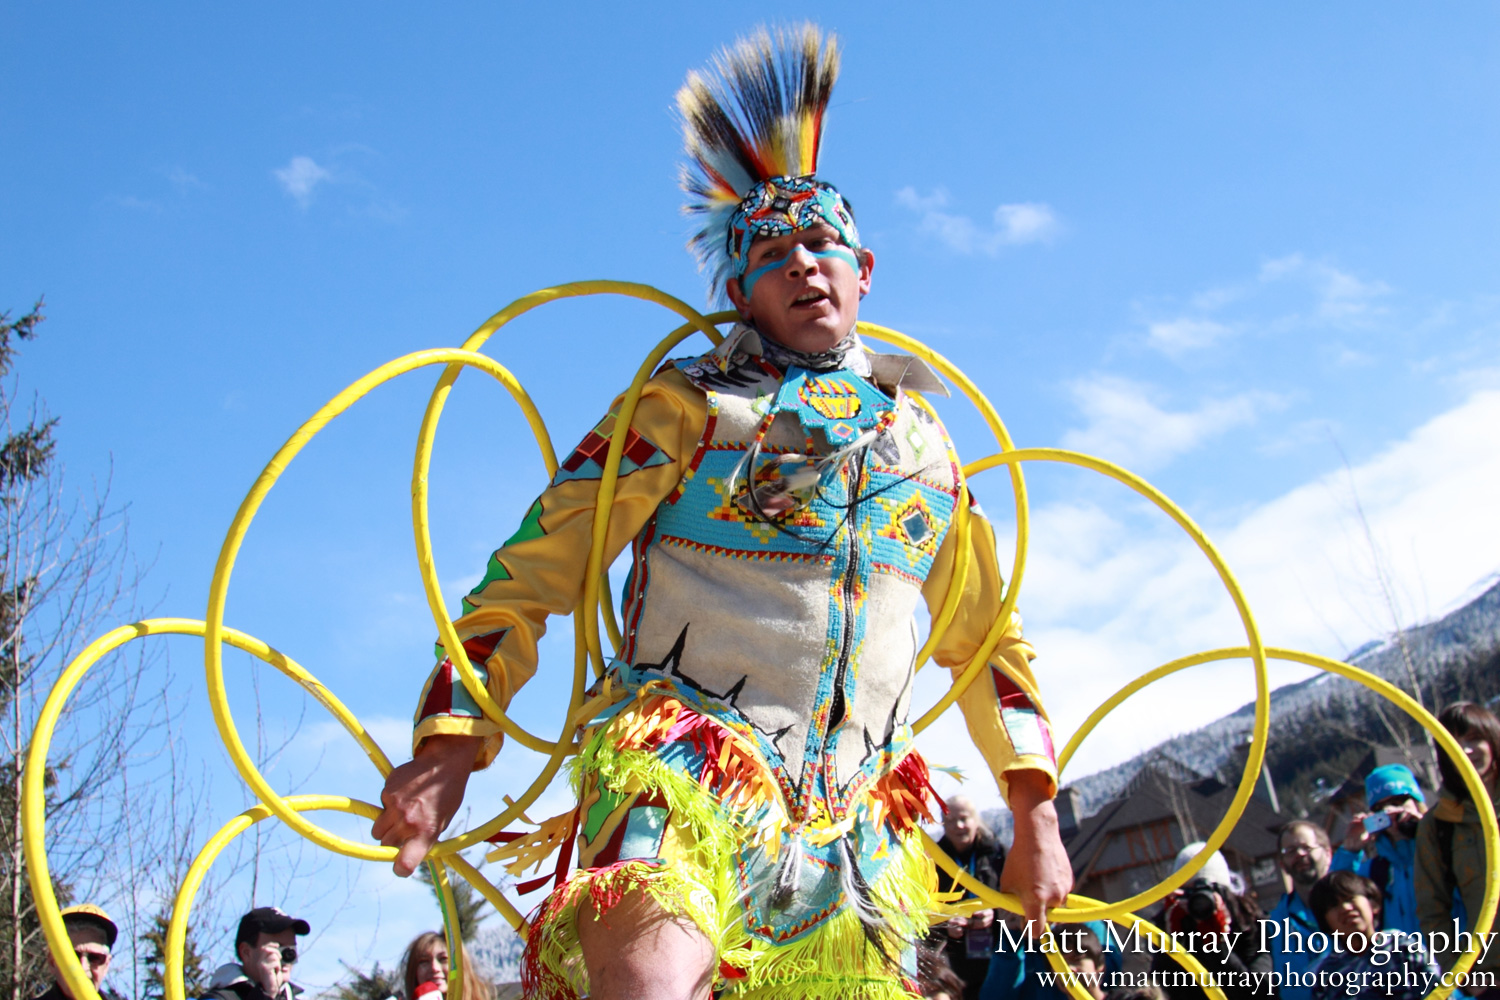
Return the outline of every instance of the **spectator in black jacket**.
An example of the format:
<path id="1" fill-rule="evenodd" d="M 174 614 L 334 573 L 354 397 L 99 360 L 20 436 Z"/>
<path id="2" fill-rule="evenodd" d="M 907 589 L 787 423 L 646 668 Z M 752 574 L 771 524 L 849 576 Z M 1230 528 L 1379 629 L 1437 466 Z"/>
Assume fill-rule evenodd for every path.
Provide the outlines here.
<path id="1" fill-rule="evenodd" d="M 948 799 L 944 823 L 945 835 L 938 845 L 980 883 L 991 888 L 998 888 L 1005 857 L 1004 850 L 979 816 L 974 803 L 965 796 L 959 795 Z M 965 984 L 964 1000 L 977 1000 L 996 944 L 995 911 L 987 908 L 976 911 L 967 917 L 954 917 L 946 923 L 946 954 L 953 970 Z M 953 881 L 940 872 L 940 888 L 944 891 L 954 891 Z"/>
<path id="2" fill-rule="evenodd" d="M 291 969 L 297 960 L 296 936 L 309 934 L 310 924 L 274 907 L 258 907 L 242 916 L 236 937 L 237 963 L 227 963 L 215 971 L 204 1000 L 295 1000 L 303 991 L 290 982 Z"/>

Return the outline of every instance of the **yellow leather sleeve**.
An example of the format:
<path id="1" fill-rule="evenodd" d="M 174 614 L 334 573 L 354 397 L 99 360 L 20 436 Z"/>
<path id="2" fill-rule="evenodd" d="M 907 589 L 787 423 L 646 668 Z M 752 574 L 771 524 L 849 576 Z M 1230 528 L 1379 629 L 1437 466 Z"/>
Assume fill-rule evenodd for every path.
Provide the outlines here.
<path id="1" fill-rule="evenodd" d="M 470 662 L 502 709 L 537 670 L 538 648 L 549 615 L 571 614 L 581 598 L 602 469 L 620 399 L 606 416 L 562 463 L 556 476 L 528 511 L 516 533 L 490 557 L 484 579 L 463 600 L 462 613 L 454 623 Z M 666 369 L 646 384 L 634 414 L 612 506 L 603 565 L 608 566 L 641 529 L 665 497 L 678 485 L 693 455 L 706 420 L 706 401 L 675 369 Z M 498 722 L 485 718 L 466 691 L 439 644 L 438 661 L 423 689 L 414 720 L 413 753 L 430 736 L 441 734 L 474 735 L 485 737 L 474 766 L 487 767 L 499 750 L 502 736 Z"/>
<path id="2" fill-rule="evenodd" d="M 1023 636 L 1020 615 L 1014 612 L 986 665 L 957 701 L 971 737 L 989 766 L 1003 796 L 1009 801 L 1008 774 L 1023 769 L 1039 770 L 1048 776 L 1052 795 L 1056 795 L 1057 773 L 1051 727 L 1036 692 L 1036 683 L 1030 664 L 1037 654 Z M 980 649 L 1001 608 L 1004 593 L 992 527 L 976 503 L 971 503 L 970 567 L 958 610 L 933 655 L 934 662 L 948 668 L 956 681 Z M 936 557 L 922 592 L 934 617 L 943 604 L 955 571 L 959 532 L 950 530 Z"/>

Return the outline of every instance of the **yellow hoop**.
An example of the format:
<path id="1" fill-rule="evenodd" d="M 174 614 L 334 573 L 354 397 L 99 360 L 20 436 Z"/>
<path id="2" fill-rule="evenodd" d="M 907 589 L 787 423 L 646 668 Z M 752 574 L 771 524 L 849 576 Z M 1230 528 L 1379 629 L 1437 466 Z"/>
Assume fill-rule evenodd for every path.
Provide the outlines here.
<path id="1" fill-rule="evenodd" d="M 139 637 L 168 634 L 198 635 L 205 640 L 205 670 L 215 723 L 237 772 L 261 801 L 211 836 L 191 865 L 176 898 L 168 933 L 165 989 L 168 1000 L 184 1000 L 181 965 L 187 917 L 203 877 L 226 845 L 252 825 L 274 815 L 315 845 L 361 860 L 389 862 L 396 849 L 349 841 L 303 818 L 306 811 L 333 810 L 374 818 L 378 807 L 341 796 L 279 796 L 245 752 L 231 715 L 223 676 L 222 649 L 225 643 L 256 656 L 295 681 L 325 707 L 355 739 L 383 777 L 392 769 L 388 758 L 348 709 L 307 670 L 263 642 L 223 624 L 232 567 L 254 515 L 287 466 L 319 431 L 374 388 L 402 374 L 431 365 L 445 366 L 424 413 L 413 466 L 412 509 L 419 573 L 444 648 L 466 691 L 507 736 L 547 757 L 535 780 L 507 809 L 478 827 L 435 845 L 428 856 L 449 932 L 455 982 L 461 974 L 462 950 L 453 938 L 458 926 L 447 869 L 467 880 L 524 935 L 527 922 L 503 894 L 457 852 L 484 840 L 522 815 L 554 778 L 565 757 L 579 750 L 573 736 L 599 709 L 602 695 L 583 704 L 588 665 L 601 675 L 607 662 L 600 642 L 600 617 L 614 649 L 622 645 L 603 560 L 626 434 L 646 383 L 670 350 L 696 330 L 719 344 L 717 325 L 733 318 L 733 313 L 701 314 L 679 300 L 646 285 L 596 280 L 557 286 L 520 298 L 487 320 L 459 347 L 419 351 L 387 363 L 344 389 L 297 430 L 262 471 L 234 517 L 214 569 L 206 620 L 154 619 L 120 627 L 98 638 L 66 666 L 43 705 L 26 761 L 22 793 L 23 841 L 40 924 L 69 988 L 79 1000 L 99 999 L 72 952 L 51 884 L 45 847 L 45 766 L 58 719 L 84 674 L 104 655 Z M 686 320 L 648 353 L 622 397 L 601 478 L 581 599 L 576 615 L 573 685 L 558 737 L 548 742 L 511 720 L 473 670 L 444 606 L 431 546 L 427 481 L 436 429 L 452 385 L 465 367 L 480 368 L 500 382 L 518 403 L 552 476 L 558 464 L 544 421 L 519 381 L 501 364 L 475 352 L 501 327 L 540 304 L 599 293 L 633 297 L 663 305 Z M 1020 591 L 1029 540 L 1029 514 L 1022 462 L 1057 461 L 1102 472 L 1151 500 L 1185 530 L 1216 569 L 1243 621 L 1248 645 L 1187 656 L 1141 675 L 1101 704 L 1066 744 L 1058 762 L 1060 772 L 1100 721 L 1127 698 L 1172 672 L 1215 660 L 1249 658 L 1254 666 L 1257 696 L 1251 752 L 1232 803 L 1199 857 L 1152 888 L 1115 904 L 1075 896 L 1049 916 L 1060 921 L 1112 919 L 1160 938 L 1162 932 L 1130 911 L 1153 903 L 1192 878 L 1225 839 L 1241 815 L 1260 770 L 1269 736 L 1268 657 L 1299 662 L 1351 678 L 1397 704 L 1420 722 L 1457 764 L 1480 810 L 1490 871 L 1500 855 L 1500 829 L 1482 783 L 1451 736 L 1422 707 L 1390 683 L 1344 663 L 1296 651 L 1263 648 L 1250 609 L 1232 573 L 1202 531 L 1156 488 L 1112 463 L 1059 449 L 1016 449 L 996 410 L 972 382 L 941 354 L 894 330 L 861 322 L 859 332 L 895 345 L 927 362 L 956 384 L 977 408 L 1002 450 L 961 470 L 953 532 L 957 550 L 952 577 L 916 666 L 925 664 L 953 619 L 970 570 L 971 529 L 966 478 L 1003 464 L 1009 468 L 1016 507 L 1016 553 L 1000 611 L 978 651 L 945 693 L 912 727 L 918 733 L 940 716 L 981 672 L 1007 628 Z M 976 882 L 923 834 L 920 838 L 936 863 L 985 904 L 1019 912 L 1017 900 Z M 1475 927 L 1483 935 L 1493 923 L 1500 886 L 1490 879 Z M 1175 958 L 1195 974 L 1205 970 L 1167 938 Z M 1455 973 L 1467 972 L 1478 955 L 1471 950 L 1456 964 Z M 1057 955 L 1048 954 L 1057 972 L 1065 971 Z M 914 396 L 915 404 L 931 412 L 928 401 Z M 1037 691 L 1022 684 L 1041 710 Z M 1075 998 L 1088 1000 L 1074 983 Z M 1450 986 L 1433 992 L 1441 1000 Z"/>

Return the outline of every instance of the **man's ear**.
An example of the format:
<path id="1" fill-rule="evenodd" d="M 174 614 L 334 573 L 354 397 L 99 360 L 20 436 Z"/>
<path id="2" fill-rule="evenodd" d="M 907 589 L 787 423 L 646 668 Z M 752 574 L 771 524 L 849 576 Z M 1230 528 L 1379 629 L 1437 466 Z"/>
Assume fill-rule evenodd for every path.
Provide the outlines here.
<path id="1" fill-rule="evenodd" d="M 742 318 L 748 322 L 750 318 L 748 310 L 749 304 L 740 287 L 740 278 L 731 276 L 726 283 L 725 291 L 731 303 L 740 314 Z"/>
<path id="2" fill-rule="evenodd" d="M 250 955 L 254 952 L 254 948 L 249 942 L 241 941 L 236 944 L 236 952 L 239 962 L 243 967 L 248 961 Z"/>
<path id="3" fill-rule="evenodd" d="M 861 299 L 868 294 L 871 288 L 873 270 L 875 263 L 875 256 L 873 251 L 867 248 L 862 248 L 859 252 L 860 259 L 859 280 L 859 291 Z"/>

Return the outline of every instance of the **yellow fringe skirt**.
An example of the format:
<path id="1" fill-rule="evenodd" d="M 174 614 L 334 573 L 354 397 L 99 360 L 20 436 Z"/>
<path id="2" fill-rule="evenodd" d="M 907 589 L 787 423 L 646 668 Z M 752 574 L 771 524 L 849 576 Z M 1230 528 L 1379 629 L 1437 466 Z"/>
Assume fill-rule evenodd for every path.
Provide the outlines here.
<path id="1" fill-rule="evenodd" d="M 914 833 L 917 820 L 932 820 L 925 763 L 913 752 L 870 788 L 841 824 L 819 828 L 790 826 L 764 767 L 731 732 L 668 696 L 636 698 L 591 737 L 574 766 L 580 804 L 568 823 L 578 828 L 579 866 L 535 912 L 522 970 L 523 995 L 530 1000 L 573 1000 L 590 995 L 577 927 L 584 902 L 597 920 L 629 894 L 645 893 L 665 914 L 692 922 L 713 945 L 719 962 L 714 981 L 715 996 L 743 1000 L 901 1000 L 917 997 L 915 947 L 928 930 L 936 883 L 934 868 Z"/>

